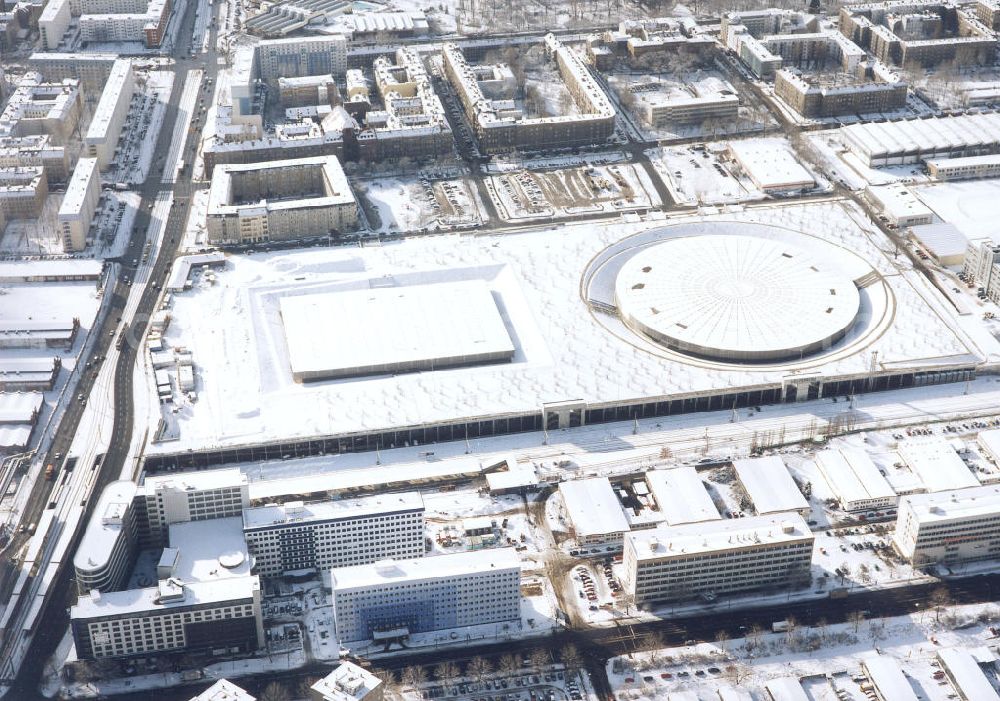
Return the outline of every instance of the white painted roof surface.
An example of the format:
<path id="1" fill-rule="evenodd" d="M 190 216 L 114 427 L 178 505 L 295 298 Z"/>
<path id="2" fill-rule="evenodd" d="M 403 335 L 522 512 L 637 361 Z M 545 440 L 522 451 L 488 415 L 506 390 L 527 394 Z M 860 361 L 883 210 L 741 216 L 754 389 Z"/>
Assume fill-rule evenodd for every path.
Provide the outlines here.
<path id="1" fill-rule="evenodd" d="M 811 187 L 815 184 L 815 180 L 808 170 L 801 165 L 789 148 L 773 140 L 763 141 L 756 139 L 729 142 L 729 150 L 758 187 L 764 190 L 785 189 L 797 189 Z"/>
<path id="2" fill-rule="evenodd" d="M 827 262 L 794 245 L 750 236 L 710 235 L 675 239 L 643 250 L 624 264 L 616 279 L 615 296 L 619 309 L 635 329 L 678 350 L 720 359 L 772 359 L 793 357 L 828 345 L 853 325 L 860 308 L 860 295 L 853 281 Z"/>
<path id="3" fill-rule="evenodd" d="M 243 519 L 234 517 L 177 523 L 169 525 L 169 539 L 170 547 L 180 551 L 173 575 L 186 583 L 246 576 L 250 574 L 251 564 L 243 528 Z"/>
<path id="4" fill-rule="evenodd" d="M 683 466 L 674 468 L 647 472 L 645 479 L 667 524 L 675 525 L 716 520 L 721 518 L 717 509 L 696 470 L 693 466 Z"/>
<path id="5" fill-rule="evenodd" d="M 937 437 L 929 439 L 903 441 L 898 444 L 898 452 L 909 467 L 920 479 L 928 491 L 933 492 L 979 486 L 979 481 L 947 441 Z"/>
<path id="6" fill-rule="evenodd" d="M 106 616 L 163 612 L 175 608 L 203 604 L 209 604 L 244 599 L 251 599 L 255 589 L 259 589 L 259 578 L 255 575 L 200 582 L 184 583 L 184 599 L 165 603 L 158 603 L 159 591 L 158 587 L 152 587 L 104 593 L 96 601 L 90 596 L 81 596 L 71 610 L 71 618 L 81 619 Z"/>
<path id="7" fill-rule="evenodd" d="M 1000 513 L 1000 488 L 996 485 L 988 485 L 950 491 L 943 491 L 926 494 L 914 494 L 905 496 L 900 499 L 909 504 L 920 523 L 947 522 Z"/>
<path id="8" fill-rule="evenodd" d="M 740 481 L 754 505 L 757 514 L 762 515 L 784 511 L 809 510 L 809 504 L 792 478 L 780 456 L 767 456 L 760 458 L 734 460 L 733 464 Z"/>
<path id="9" fill-rule="evenodd" d="M 623 533 L 629 531 L 629 526 L 619 502 L 607 477 L 596 477 L 585 479 L 564 481 L 560 484 L 559 488 L 571 520 L 578 536 L 583 537 Z"/>
<path id="10" fill-rule="evenodd" d="M 408 560 L 387 560 L 374 563 L 332 569 L 333 591 L 339 591 L 381 584 L 432 580 L 507 569 L 520 569 L 520 558 L 514 548 L 498 548 L 473 551 L 468 551 Z"/>
<path id="11" fill-rule="evenodd" d="M 344 291 L 282 298 L 280 306 L 293 373 L 312 373 L 334 377 L 381 374 L 476 362 L 495 362 L 512 357 L 515 349 L 490 290 L 482 280 L 450 283 Z"/>
<path id="12" fill-rule="evenodd" d="M 250 529 L 287 524 L 337 520 L 354 518 L 365 515 L 373 515 L 423 509 L 424 504 L 419 492 L 405 492 L 403 493 L 391 493 L 367 497 L 324 501 L 293 506 L 287 503 L 283 505 L 270 505 L 246 509 L 243 513 L 243 523 L 246 529 Z"/>

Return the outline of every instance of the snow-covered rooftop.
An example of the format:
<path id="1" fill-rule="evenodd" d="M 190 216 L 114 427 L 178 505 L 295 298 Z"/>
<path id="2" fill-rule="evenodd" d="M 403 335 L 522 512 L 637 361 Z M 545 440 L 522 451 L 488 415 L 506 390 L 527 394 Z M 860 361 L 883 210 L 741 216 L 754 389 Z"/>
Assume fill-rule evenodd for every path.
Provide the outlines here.
<path id="1" fill-rule="evenodd" d="M 190 701 L 255 701 L 255 697 L 250 694 L 238 686 L 225 679 L 220 679 L 207 689 L 199 694 L 191 698 Z"/>
<path id="2" fill-rule="evenodd" d="M 114 545 L 120 535 L 125 524 L 125 517 L 132 504 L 137 488 L 134 482 L 125 480 L 111 482 L 101 493 L 97 505 L 74 555 L 74 568 L 83 571 L 97 571 L 105 567 L 114 550 Z"/>
<path id="3" fill-rule="evenodd" d="M 673 526 L 662 525 L 657 528 L 626 533 L 624 538 L 632 544 L 637 560 L 658 559 L 666 557 L 697 554 L 763 544 L 812 540 L 813 535 L 801 515 L 796 512 L 786 512 L 767 515 Z"/>
<path id="4" fill-rule="evenodd" d="M 423 500 L 418 492 L 404 492 L 332 501 L 325 501 L 312 503 L 292 502 L 281 505 L 268 505 L 244 510 L 243 522 L 246 529 L 268 527 L 282 524 L 340 520 L 369 515 L 393 513 L 423 509 Z"/>
<path id="5" fill-rule="evenodd" d="M 165 611 L 174 608 L 252 599 L 255 591 L 259 591 L 259 578 L 255 575 L 186 583 L 181 587 L 174 582 L 166 589 L 172 594 L 184 594 L 161 601 L 161 587 L 152 587 L 103 593 L 98 596 L 81 596 L 71 610 L 71 618 L 80 619 Z"/>
<path id="6" fill-rule="evenodd" d="M 917 697 L 902 671 L 899 661 L 891 657 L 878 655 L 864 658 L 862 662 L 863 669 L 875 688 L 878 697 L 892 701 L 917 701 Z"/>
<path id="7" fill-rule="evenodd" d="M 729 142 L 729 149 L 734 158 L 755 184 L 763 191 L 790 190 L 809 188 L 815 185 L 815 180 L 808 170 L 801 165 L 786 143 L 777 139 L 750 139 Z"/>
<path id="8" fill-rule="evenodd" d="M 332 580 L 334 592 L 386 583 L 413 582 L 463 576 L 496 570 L 520 569 L 520 558 L 514 548 L 498 548 L 445 554 L 431 557 L 397 561 L 389 560 L 373 563 L 332 569 Z"/>
<path id="9" fill-rule="evenodd" d="M 682 466 L 670 469 L 646 472 L 645 480 L 656 501 L 657 505 L 667 524 L 675 525 L 716 520 L 722 518 L 696 470 L 693 466 Z"/>
<path id="10" fill-rule="evenodd" d="M 917 519 L 922 524 L 966 519 L 980 515 L 997 514 L 1000 510 L 1000 488 L 996 485 L 988 485 L 948 491 L 935 492 L 927 494 L 913 494 L 901 497 L 901 502 L 905 501 Z"/>
<path id="11" fill-rule="evenodd" d="M 898 452 L 909 467 L 920 479 L 928 491 L 933 492 L 979 486 L 979 481 L 970 469 L 958 455 L 950 443 L 942 438 L 935 438 L 909 440 L 899 443 Z"/>
<path id="12" fill-rule="evenodd" d="M 853 503 L 860 503 L 869 500 L 893 500 L 897 494 L 865 451 L 857 448 L 844 448 L 822 451 L 816 454 L 815 460 L 825 479 L 840 501 L 843 508 L 850 510 Z"/>
<path id="13" fill-rule="evenodd" d="M 239 517 L 224 518 L 176 523 L 169 526 L 169 546 L 179 552 L 173 575 L 186 583 L 246 576 L 250 574 L 251 564 L 243 529 L 243 520 Z"/>
<path id="14" fill-rule="evenodd" d="M 280 305 L 293 375 L 300 380 L 328 379 L 415 371 L 509 360 L 514 354 L 515 349 L 490 290 L 482 280 L 398 287 L 391 284 L 377 288 L 285 297 Z M 330 324 L 316 323 L 319 319 L 330 319 Z"/>
<path id="15" fill-rule="evenodd" d="M 938 657 L 945 671 L 957 687 L 962 697 L 971 701 L 997 701 L 1000 697 L 980 666 L 979 662 L 972 652 L 959 648 L 946 648 L 938 651 Z M 989 652 L 985 652 L 986 660 L 995 664 L 995 658 Z"/>
<path id="16" fill-rule="evenodd" d="M 809 510 L 809 505 L 792 478 L 780 456 L 767 456 L 759 458 L 734 460 L 733 465 L 739 480 L 751 500 L 758 515 L 787 511 L 805 512 Z"/>
<path id="17" fill-rule="evenodd" d="M 560 484 L 559 488 L 577 536 L 581 538 L 600 536 L 612 536 L 629 531 L 629 525 L 608 478 L 604 477 L 595 477 L 585 479 L 565 481 Z"/>

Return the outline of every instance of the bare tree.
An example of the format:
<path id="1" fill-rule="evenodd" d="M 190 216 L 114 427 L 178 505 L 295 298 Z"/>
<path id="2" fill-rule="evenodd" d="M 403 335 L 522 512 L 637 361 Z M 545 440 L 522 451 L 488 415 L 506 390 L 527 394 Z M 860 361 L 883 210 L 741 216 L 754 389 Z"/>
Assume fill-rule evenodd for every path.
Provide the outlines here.
<path id="1" fill-rule="evenodd" d="M 404 685 L 415 688 L 427 682 L 427 671 L 421 666 L 408 666 L 401 672 L 401 680 Z"/>
<path id="2" fill-rule="evenodd" d="M 466 673 L 478 682 L 481 683 L 487 679 L 493 671 L 492 664 L 486 659 L 480 656 L 476 656 L 470 660 L 466 668 Z"/>
<path id="3" fill-rule="evenodd" d="M 544 648 L 534 648 L 529 654 L 529 662 L 531 667 L 537 672 L 541 672 L 551 663 L 552 659 L 550 652 Z"/>
<path id="4" fill-rule="evenodd" d="M 751 673 L 751 668 L 747 665 L 741 662 L 736 662 L 725 667 L 724 671 L 726 678 L 736 686 L 741 686 Z"/>
<path id="5" fill-rule="evenodd" d="M 296 694 L 298 698 L 309 699 L 311 694 L 311 687 L 319 681 L 318 677 L 309 676 L 301 680 L 298 684 Z"/>
<path id="6" fill-rule="evenodd" d="M 278 682 L 270 682 L 265 688 L 259 697 L 259 701 L 290 701 L 291 696 L 287 688 L 282 684 Z"/>
<path id="7" fill-rule="evenodd" d="M 726 648 L 730 638 L 728 631 L 724 629 L 720 629 L 715 635 L 715 640 L 718 644 L 723 653 L 726 652 Z"/>
<path id="8" fill-rule="evenodd" d="M 519 670 L 521 665 L 518 657 L 514 655 L 508 654 L 501 657 L 498 662 L 498 668 L 501 673 L 506 676 L 512 676 Z"/>
<path id="9" fill-rule="evenodd" d="M 930 604 L 934 607 L 935 613 L 935 622 L 940 622 L 940 615 L 946 608 L 952 605 L 953 601 L 949 590 L 943 586 L 939 586 L 932 591 L 929 598 Z"/>
<path id="10" fill-rule="evenodd" d="M 847 622 L 853 625 L 855 634 L 857 633 L 861 624 L 865 619 L 864 613 L 860 611 L 854 611 L 847 614 Z"/>
<path id="11" fill-rule="evenodd" d="M 384 693 L 386 697 L 395 697 L 398 690 L 398 685 L 396 675 L 392 670 L 386 669 L 378 669 L 373 672 L 376 677 L 382 682 Z"/>
<path id="12" fill-rule="evenodd" d="M 434 676 L 439 681 L 447 688 L 453 686 L 455 681 L 459 675 L 459 670 L 457 665 L 451 661 L 443 661 L 434 668 Z"/>
<path id="13" fill-rule="evenodd" d="M 566 669 L 568 675 L 574 675 L 582 666 L 583 660 L 578 650 L 574 644 L 569 643 L 560 650 L 560 658 Z"/>

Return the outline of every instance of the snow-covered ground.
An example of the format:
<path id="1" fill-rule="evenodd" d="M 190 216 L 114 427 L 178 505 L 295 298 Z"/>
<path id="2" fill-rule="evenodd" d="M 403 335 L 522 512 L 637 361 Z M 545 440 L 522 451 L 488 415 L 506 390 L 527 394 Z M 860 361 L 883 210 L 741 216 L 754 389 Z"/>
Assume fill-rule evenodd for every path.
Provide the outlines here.
<path id="1" fill-rule="evenodd" d="M 644 168 L 628 164 L 616 165 L 596 165 L 540 172 L 518 171 L 492 177 L 487 180 L 487 188 L 501 217 L 509 221 L 520 221 L 570 215 L 579 215 L 647 209 L 661 204 Z"/>
<path id="2" fill-rule="evenodd" d="M 945 677 L 936 656 L 941 649 L 956 648 L 986 655 L 988 660 L 996 660 L 996 635 L 991 628 L 1000 617 L 1000 610 L 991 604 L 939 609 L 928 608 L 911 615 L 891 618 L 871 618 L 814 628 L 793 626 L 783 633 L 751 632 L 747 637 L 679 647 L 655 649 L 609 660 L 607 670 L 617 701 L 639 701 L 659 699 L 684 691 L 693 699 L 717 698 L 720 689 L 737 688 L 757 699 L 769 698 L 764 685 L 779 678 L 790 678 L 805 689 L 805 697 L 817 701 L 860 701 L 869 698 L 870 682 L 861 666 L 863 660 L 881 656 L 898 663 L 917 698 L 939 701 L 957 698 L 957 691 Z"/>
<path id="3" fill-rule="evenodd" d="M 423 232 L 434 230 L 462 229 L 481 225 L 488 220 L 475 184 L 471 179 L 437 180 L 431 181 L 424 178 L 382 178 L 356 182 L 354 187 L 366 211 L 371 229 L 380 233 Z"/>

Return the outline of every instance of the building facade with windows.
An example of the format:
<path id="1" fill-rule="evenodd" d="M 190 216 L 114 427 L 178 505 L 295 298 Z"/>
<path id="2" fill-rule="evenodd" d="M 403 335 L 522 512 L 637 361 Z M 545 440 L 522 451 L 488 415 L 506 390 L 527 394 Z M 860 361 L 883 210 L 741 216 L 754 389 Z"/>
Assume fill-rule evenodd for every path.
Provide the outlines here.
<path id="1" fill-rule="evenodd" d="M 628 533 L 625 537 L 623 558 L 625 591 L 634 596 L 636 605 L 647 606 L 701 596 L 713 599 L 717 595 L 776 586 L 795 586 L 809 583 L 814 537 L 802 516 L 794 511 L 754 517 L 690 524 Z"/>
<path id="2" fill-rule="evenodd" d="M 331 570 L 336 635 L 341 644 L 379 639 L 383 636 L 401 637 L 409 634 L 493 623 L 517 624 L 520 620 L 520 559 L 513 547 L 455 553 L 413 560 L 388 561 Z"/>
<path id="3" fill-rule="evenodd" d="M 952 563 L 995 558 L 1000 554 L 1000 486 L 990 485 L 963 489 L 905 496 L 900 498 L 893 543 L 899 554 L 912 564 L 919 567 L 940 563 Z"/>
<path id="4" fill-rule="evenodd" d="M 92 517 L 74 556 L 74 566 L 78 590 L 82 595 L 95 590 L 105 593 L 121 589 L 126 583 L 132 567 L 138 543 L 138 525 L 133 503 L 137 490 L 135 483 L 123 480 L 110 483 L 102 492 Z"/>
<path id="5" fill-rule="evenodd" d="M 255 571 L 262 576 L 276 576 L 288 571 L 331 568 L 367 564 L 386 559 L 404 559 L 421 558 L 424 554 L 424 503 L 417 491 L 314 503 L 290 502 L 247 509 L 244 513 L 244 532 L 254 563 Z"/>
<path id="6" fill-rule="evenodd" d="M 147 477 L 143 485 L 139 507 L 144 528 L 140 532 L 140 537 L 145 547 L 161 547 L 167 544 L 169 525 L 177 523 L 241 516 L 244 509 L 249 508 L 248 480 L 237 468 L 211 471 Z"/>

